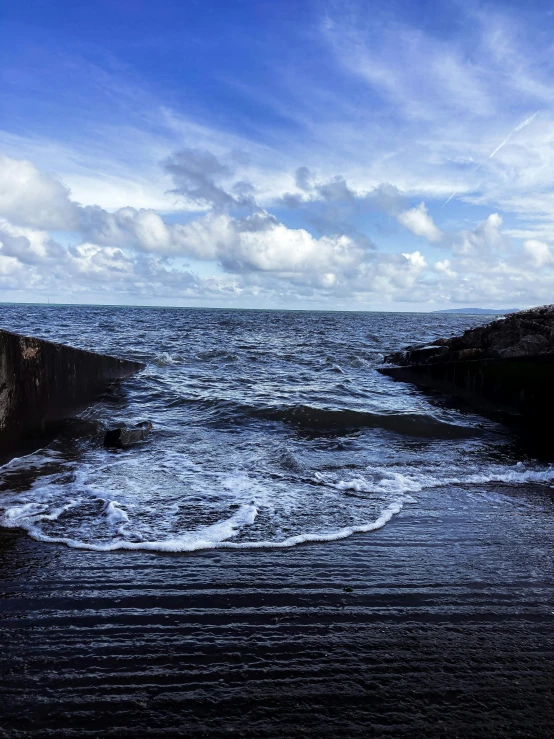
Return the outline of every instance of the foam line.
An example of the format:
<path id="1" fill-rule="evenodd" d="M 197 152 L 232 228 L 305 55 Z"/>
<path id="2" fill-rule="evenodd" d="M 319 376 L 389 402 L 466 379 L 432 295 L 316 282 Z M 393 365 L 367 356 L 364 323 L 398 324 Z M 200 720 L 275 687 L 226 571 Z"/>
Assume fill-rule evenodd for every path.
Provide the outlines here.
<path id="1" fill-rule="evenodd" d="M 72 548 L 104 552 L 122 550 L 141 550 L 171 553 L 199 551 L 209 549 L 255 549 L 288 548 L 304 543 L 313 542 L 331 542 L 346 538 L 357 533 L 367 533 L 384 527 L 402 508 L 402 502 L 398 501 L 388 506 L 375 521 L 355 526 L 346 527 L 334 532 L 326 534 L 307 533 L 293 536 L 281 541 L 230 542 L 201 538 L 191 541 L 190 537 L 176 538 L 166 540 L 133 542 L 121 540 L 103 543 L 88 543 L 64 537 L 52 537 L 44 534 L 33 526 L 23 526 L 21 519 L 13 519 L 11 524 L 5 518 L 3 525 L 9 527 L 24 527 L 32 538 L 43 542 L 64 544 Z M 237 532 L 230 520 L 209 528 L 215 531 L 219 528 L 220 535 L 227 535 L 232 531 Z"/>

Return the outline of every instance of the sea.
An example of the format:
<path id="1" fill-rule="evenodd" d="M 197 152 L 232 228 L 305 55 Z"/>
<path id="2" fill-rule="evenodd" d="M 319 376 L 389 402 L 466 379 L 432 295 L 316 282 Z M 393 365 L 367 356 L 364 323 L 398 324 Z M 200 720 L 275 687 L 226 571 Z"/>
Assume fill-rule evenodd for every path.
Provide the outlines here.
<path id="1" fill-rule="evenodd" d="M 0 468 L 0 525 L 23 530 L 34 540 L 97 552 L 140 550 L 175 553 L 217 549 L 279 549 L 320 541 L 331 548 L 338 539 L 366 536 L 393 524 L 402 511 L 415 511 L 436 492 L 435 509 L 440 516 L 442 490 L 461 505 L 478 495 L 480 505 L 551 506 L 554 467 L 521 444 L 515 431 L 497 419 L 487 418 L 459 401 L 397 382 L 378 371 L 389 351 L 459 334 L 469 327 L 495 320 L 492 316 L 433 314 L 82 306 L 3 305 L 0 312 L 1 329 L 146 363 L 145 371 L 116 383 L 39 449 L 14 458 Z M 120 451 L 103 447 L 106 429 L 151 420 L 154 429 L 145 441 Z"/>

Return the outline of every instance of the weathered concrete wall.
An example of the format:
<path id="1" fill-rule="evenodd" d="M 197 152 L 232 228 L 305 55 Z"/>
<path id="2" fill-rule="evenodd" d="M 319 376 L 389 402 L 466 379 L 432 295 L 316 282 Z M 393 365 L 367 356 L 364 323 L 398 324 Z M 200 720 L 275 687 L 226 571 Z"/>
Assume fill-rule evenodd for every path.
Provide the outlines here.
<path id="1" fill-rule="evenodd" d="M 23 437 L 43 432 L 48 425 L 68 417 L 85 407 L 113 380 L 135 373 L 144 368 L 143 364 L 85 351 L 34 338 L 26 337 L 0 330 L 0 446 L 4 448 L 14 445 Z"/>
<path id="2" fill-rule="evenodd" d="M 503 412 L 520 415 L 532 423 L 552 422 L 554 407 L 554 354 L 521 357 L 456 361 L 381 368 L 381 372 L 397 380 L 411 383 L 463 398 L 486 411 Z"/>

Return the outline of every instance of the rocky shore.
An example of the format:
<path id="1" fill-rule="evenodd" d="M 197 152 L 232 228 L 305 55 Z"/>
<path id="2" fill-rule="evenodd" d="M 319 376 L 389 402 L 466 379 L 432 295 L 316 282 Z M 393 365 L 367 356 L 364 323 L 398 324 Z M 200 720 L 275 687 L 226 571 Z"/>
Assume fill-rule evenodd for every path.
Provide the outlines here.
<path id="1" fill-rule="evenodd" d="M 462 335 L 447 339 L 439 338 L 429 345 L 410 346 L 401 351 L 392 353 L 384 358 L 386 362 L 402 366 L 417 364 L 441 363 L 464 360 L 487 359 L 503 359 L 554 354 L 554 305 L 547 305 L 511 314 L 485 325 L 467 330 Z"/>
<path id="2" fill-rule="evenodd" d="M 485 325 L 467 330 L 460 336 L 436 339 L 430 344 L 411 346 L 385 356 L 386 366 L 379 369 L 382 373 L 400 381 L 411 383 L 450 395 L 457 396 L 486 411 L 505 413 L 521 417 L 529 428 L 538 428 L 553 416 L 554 404 L 554 305 L 547 305 L 511 314 Z"/>

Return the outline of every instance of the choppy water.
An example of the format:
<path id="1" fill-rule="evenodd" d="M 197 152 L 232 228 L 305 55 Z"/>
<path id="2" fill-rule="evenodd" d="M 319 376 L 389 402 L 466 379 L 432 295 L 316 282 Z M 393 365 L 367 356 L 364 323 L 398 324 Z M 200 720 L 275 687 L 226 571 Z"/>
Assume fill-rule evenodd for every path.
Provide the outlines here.
<path id="1" fill-rule="evenodd" d="M 415 314 L 326 313 L 135 308 L 2 306 L 0 327 L 148 363 L 145 371 L 115 388 L 47 447 L 0 468 L 2 526 L 23 528 L 35 539 L 95 550 L 134 549 L 182 551 L 216 548 L 288 547 L 306 541 L 331 541 L 384 526 L 405 506 L 418 506 L 418 495 L 443 486 L 495 496 L 502 489 L 527 485 L 551 486 L 554 469 L 524 456 L 509 432 L 500 425 L 377 373 L 383 354 L 403 346 L 457 333 L 487 317 Z M 127 450 L 109 451 L 102 447 L 103 431 L 110 425 L 146 420 L 152 420 L 155 429 L 147 441 Z"/>

